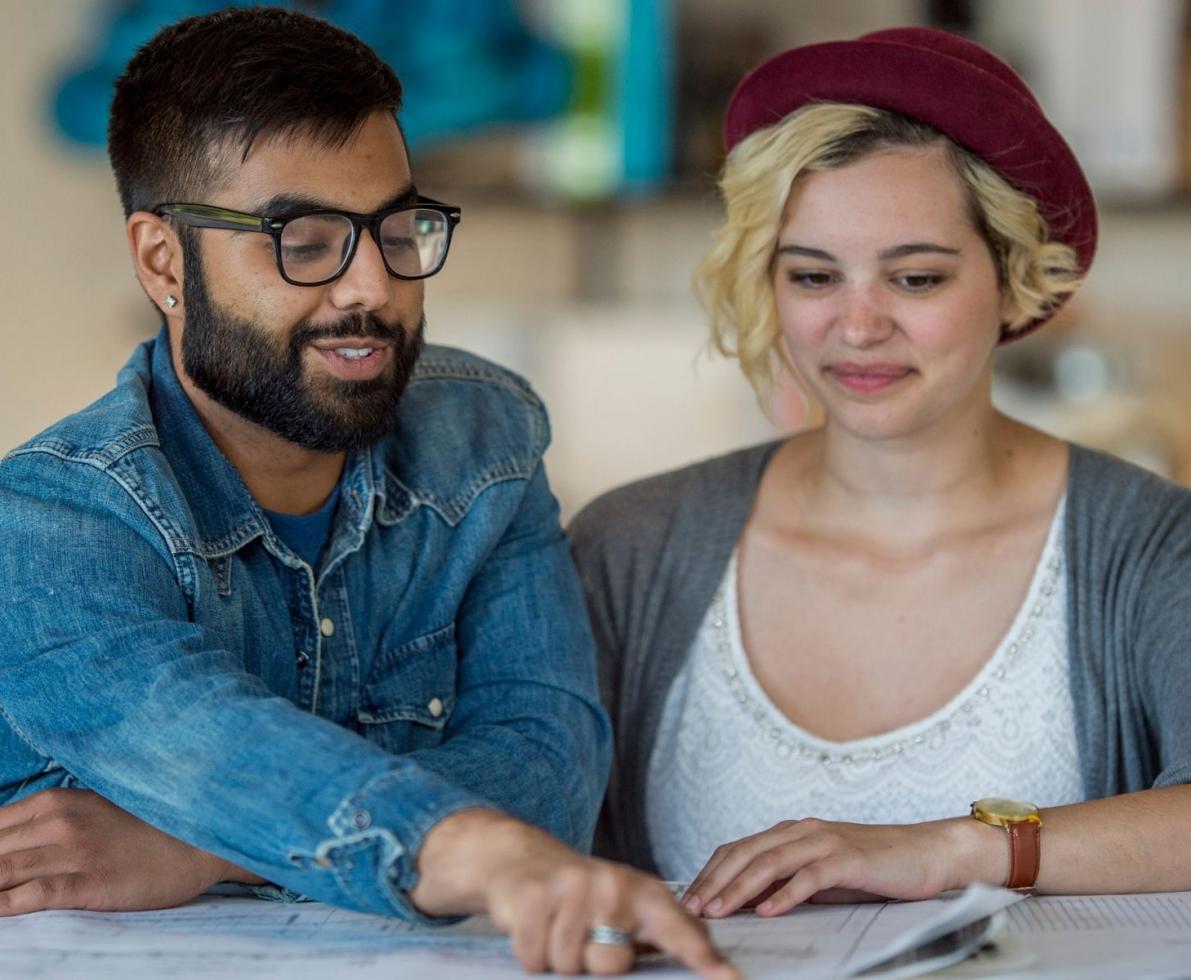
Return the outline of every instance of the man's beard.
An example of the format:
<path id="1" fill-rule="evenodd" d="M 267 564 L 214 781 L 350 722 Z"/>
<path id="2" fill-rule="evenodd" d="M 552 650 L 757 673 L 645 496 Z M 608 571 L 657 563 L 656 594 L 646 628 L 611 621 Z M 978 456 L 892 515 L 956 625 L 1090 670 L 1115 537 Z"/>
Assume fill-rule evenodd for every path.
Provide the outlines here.
<path id="1" fill-rule="evenodd" d="M 411 335 L 401 324 L 388 325 L 372 314 L 353 313 L 332 324 L 298 323 L 285 338 L 273 338 L 251 320 L 240 318 L 219 307 L 210 297 L 196 242 L 185 252 L 184 296 L 186 319 L 182 342 L 182 364 L 193 383 L 214 401 L 238 415 L 305 449 L 322 452 L 344 452 L 373 444 L 393 430 L 399 402 L 424 345 L 424 318 Z M 365 336 L 389 343 L 391 363 L 380 377 L 353 382 L 332 377 L 303 378 L 303 356 L 311 341 Z"/>

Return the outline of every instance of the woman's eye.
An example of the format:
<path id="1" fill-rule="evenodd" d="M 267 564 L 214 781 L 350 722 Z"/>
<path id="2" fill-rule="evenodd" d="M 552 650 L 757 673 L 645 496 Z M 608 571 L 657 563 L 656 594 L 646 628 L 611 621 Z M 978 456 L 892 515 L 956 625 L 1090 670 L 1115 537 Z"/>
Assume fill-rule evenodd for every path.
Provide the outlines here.
<path id="1" fill-rule="evenodd" d="M 935 273 L 908 273 L 894 277 L 894 281 L 903 288 L 911 292 L 926 292 L 939 285 L 946 277 Z"/>
<path id="2" fill-rule="evenodd" d="M 809 289 L 822 289 L 834 283 L 835 279 L 833 273 L 822 271 L 807 271 L 793 270 L 788 273 L 788 281 L 794 285 Z"/>

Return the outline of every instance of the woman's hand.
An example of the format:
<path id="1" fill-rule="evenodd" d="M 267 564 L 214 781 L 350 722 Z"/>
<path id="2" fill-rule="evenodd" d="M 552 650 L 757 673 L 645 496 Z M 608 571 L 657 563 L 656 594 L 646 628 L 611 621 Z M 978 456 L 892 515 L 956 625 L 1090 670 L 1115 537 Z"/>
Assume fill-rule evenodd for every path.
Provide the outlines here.
<path id="1" fill-rule="evenodd" d="M 867 898 L 924 899 L 978 879 L 996 883 L 1003 879 L 1009 851 L 1003 834 L 981 832 L 998 830 L 965 818 L 901 826 L 849 824 L 809 819 L 782 822 L 765 831 L 719 847 L 688 889 L 683 904 L 694 913 L 714 917 L 726 916 L 755 901 L 758 915 L 780 915 L 806 900 L 855 901 Z"/>

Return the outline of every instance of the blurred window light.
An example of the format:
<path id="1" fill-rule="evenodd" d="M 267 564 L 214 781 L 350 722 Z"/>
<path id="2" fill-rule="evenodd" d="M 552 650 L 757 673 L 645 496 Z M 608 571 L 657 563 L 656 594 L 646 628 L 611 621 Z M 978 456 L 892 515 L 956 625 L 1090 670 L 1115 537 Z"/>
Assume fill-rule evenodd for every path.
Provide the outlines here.
<path id="1" fill-rule="evenodd" d="M 1088 344 L 1073 344 L 1063 348 L 1056 353 L 1053 366 L 1055 388 L 1062 399 L 1068 402 L 1085 403 L 1104 397 L 1110 390 L 1112 380 L 1110 366 L 1104 352 Z"/>

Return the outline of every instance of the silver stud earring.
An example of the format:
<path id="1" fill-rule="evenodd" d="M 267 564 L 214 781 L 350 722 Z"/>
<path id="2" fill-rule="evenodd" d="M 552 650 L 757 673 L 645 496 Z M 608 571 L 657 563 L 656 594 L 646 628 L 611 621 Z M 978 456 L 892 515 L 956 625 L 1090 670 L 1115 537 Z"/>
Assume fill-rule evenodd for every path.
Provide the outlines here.
<path id="1" fill-rule="evenodd" d="M 171 294 L 166 296 L 166 303 L 168 307 L 172 308 L 176 307 L 178 301 L 176 297 Z"/>

